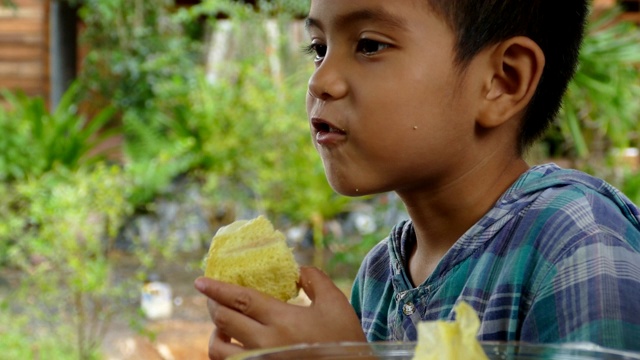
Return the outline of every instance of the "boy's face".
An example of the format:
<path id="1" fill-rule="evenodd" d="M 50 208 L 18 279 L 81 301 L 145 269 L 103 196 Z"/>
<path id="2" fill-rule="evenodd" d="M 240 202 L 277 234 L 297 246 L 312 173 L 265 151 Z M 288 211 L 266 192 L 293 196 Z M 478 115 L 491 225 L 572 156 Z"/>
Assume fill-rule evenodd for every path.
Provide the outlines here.
<path id="1" fill-rule="evenodd" d="M 425 0 L 313 0 L 307 22 L 316 68 L 309 82 L 307 110 L 315 145 L 322 158 L 328 180 L 335 190 L 346 195 L 360 195 L 389 191 L 410 191 L 442 185 L 456 177 L 456 171 L 474 149 L 469 146 L 475 131 L 474 119 L 478 106 L 473 95 L 478 93 L 478 81 L 469 81 L 469 74 L 473 74 L 473 61 L 467 71 L 461 73 L 454 63 L 454 34 L 446 24 L 430 11 Z"/>

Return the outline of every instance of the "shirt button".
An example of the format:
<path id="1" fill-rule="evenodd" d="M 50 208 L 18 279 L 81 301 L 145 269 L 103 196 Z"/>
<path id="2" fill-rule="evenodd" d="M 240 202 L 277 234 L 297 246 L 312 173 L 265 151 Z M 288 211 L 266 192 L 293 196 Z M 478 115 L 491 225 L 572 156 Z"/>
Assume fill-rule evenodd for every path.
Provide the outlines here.
<path id="1" fill-rule="evenodd" d="M 403 305 L 403 309 L 402 310 L 405 315 L 408 316 L 412 315 L 415 311 L 415 307 L 413 303 L 407 303 Z"/>

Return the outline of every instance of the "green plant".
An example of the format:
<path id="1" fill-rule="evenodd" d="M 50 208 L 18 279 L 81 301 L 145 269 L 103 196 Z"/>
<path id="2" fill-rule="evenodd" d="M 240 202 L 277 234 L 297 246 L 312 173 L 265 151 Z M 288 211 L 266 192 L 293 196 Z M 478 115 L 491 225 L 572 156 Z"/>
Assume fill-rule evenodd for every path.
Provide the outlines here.
<path id="1" fill-rule="evenodd" d="M 116 314 L 122 315 L 128 294 L 126 281 L 117 282 L 113 275 L 113 266 L 109 260 L 109 249 L 123 218 L 130 211 L 126 201 L 126 183 L 118 167 L 98 164 L 94 169 L 83 168 L 73 171 L 62 168 L 56 168 L 40 177 L 33 177 L 17 185 L 13 189 L 22 200 L 22 207 L 15 209 L 15 216 L 25 217 L 29 221 L 17 231 L 12 231 L 17 240 L 10 250 L 10 265 L 21 270 L 24 275 L 20 288 L 8 301 L 9 306 L 29 319 L 29 325 L 39 329 L 28 337 L 30 346 L 39 347 L 42 339 L 54 339 L 60 344 L 68 344 L 76 354 L 65 354 L 80 359 L 95 359 L 106 330 Z"/>
<path id="2" fill-rule="evenodd" d="M 176 79 L 188 80 L 193 77 L 192 70 L 196 69 L 201 57 L 194 45 L 199 39 L 192 39 L 186 36 L 182 24 L 178 22 L 173 14 L 174 2 L 170 0 L 153 1 L 149 0 L 134 1 L 120 0 L 75 0 L 79 7 L 79 15 L 86 27 L 82 34 L 82 41 L 89 50 L 85 58 L 80 77 L 83 86 L 94 101 L 101 98 L 104 103 L 112 104 L 121 112 L 132 110 L 143 112 L 159 97 L 163 96 L 163 89 L 168 84 L 175 84 Z M 187 92 L 187 87 L 173 89 Z"/>
<path id="3" fill-rule="evenodd" d="M 123 121 L 125 130 L 127 134 L 127 140 L 124 144 L 125 163 L 124 164 L 127 175 L 132 181 L 132 189 L 129 200 L 134 207 L 141 209 L 153 202 L 156 197 L 165 193 L 172 182 L 179 176 L 187 173 L 194 167 L 193 162 L 202 152 L 194 148 L 194 140 L 187 136 L 177 136 L 171 129 L 176 122 L 158 111 L 153 115 L 156 120 L 165 119 L 168 125 L 163 124 L 162 121 L 150 122 L 139 116 L 132 110 L 125 114 Z"/>
<path id="4" fill-rule="evenodd" d="M 55 339 L 43 337 L 41 331 L 35 331 L 29 325 L 29 319 L 23 315 L 12 312 L 6 302 L 0 302 L 0 348 L 3 349 L 2 358 L 8 360 L 31 359 L 39 359 L 45 357 L 50 360 L 64 360 L 69 358 L 69 354 L 73 352 L 73 347 L 63 342 L 56 342 Z M 33 339 L 38 339 L 34 343 Z"/>
<path id="5" fill-rule="evenodd" d="M 3 200 L 0 204 L 0 270 L 11 260 L 11 253 L 22 233 L 29 225 L 29 220 L 27 215 L 24 210 L 25 208 L 25 199 L 15 192 L 15 185 L 8 184 L 4 182 L 0 182 L 0 196 Z"/>
<path id="6" fill-rule="evenodd" d="M 330 274 L 335 277 L 354 279 L 361 264 L 363 259 L 372 248 L 383 239 L 387 237 L 390 229 L 384 229 L 370 234 L 360 235 L 351 238 L 329 239 L 333 253 L 328 265 Z"/>
<path id="7" fill-rule="evenodd" d="M 626 172 L 622 181 L 622 185 L 621 189 L 625 195 L 626 195 L 636 204 L 640 205 L 640 175 L 636 172 Z"/>
<path id="8" fill-rule="evenodd" d="M 267 16 L 272 17 L 283 16 L 287 18 L 304 16 L 308 11 L 310 4 L 310 0 L 258 0 L 253 4 L 249 4 L 236 1 L 224 0 L 204 0 L 197 5 L 187 9 L 182 9 L 183 12 L 180 18 L 187 19 L 192 19 L 204 15 L 209 16 L 215 19 L 216 15 L 222 14 L 237 19 L 244 19 L 257 15 L 263 18 Z"/>
<path id="9" fill-rule="evenodd" d="M 633 23 L 616 20 L 621 12 L 617 7 L 593 19 L 589 24 L 588 31 L 580 56 L 580 63 L 574 79 L 569 85 L 563 107 L 557 120 L 558 133 L 552 133 L 549 138 L 556 138 L 552 142 L 561 144 L 559 151 L 564 152 L 571 148 L 575 157 L 583 161 L 589 160 L 592 166 L 598 167 L 595 161 L 604 159 L 612 148 L 624 148 L 633 144 L 638 145 L 640 129 L 640 86 L 640 30 Z"/>
<path id="10" fill-rule="evenodd" d="M 203 136 L 202 151 L 211 157 L 207 170 L 209 182 L 207 187 L 212 195 L 231 198 L 242 201 L 250 208 L 257 209 L 270 215 L 275 221 L 279 218 L 291 221 L 310 221 L 315 216 L 330 217 L 344 210 L 348 200 L 335 194 L 327 184 L 321 163 L 311 143 L 304 105 L 305 86 L 298 76 L 293 76 L 281 82 L 271 77 L 256 60 L 239 65 L 235 80 L 221 80 L 215 84 L 201 83 L 201 88 L 195 91 L 191 106 L 194 119 L 200 119 Z"/>
<path id="11" fill-rule="evenodd" d="M 94 163 L 102 159 L 102 154 L 95 152 L 96 147 L 116 134 L 117 129 L 109 129 L 105 127 L 113 115 L 113 110 L 107 107 L 88 120 L 79 113 L 75 102 L 80 88 L 74 83 L 63 96 L 57 108 L 52 113 L 47 110 L 44 100 L 40 97 L 31 98 L 22 93 L 13 93 L 7 90 L 1 90 L 0 93 L 7 104 L 4 108 L 0 107 L 0 131 L 3 135 L 0 139 L 0 181 L 12 181 L 41 175 L 58 166 L 73 170 L 84 164 Z"/>
<path id="12" fill-rule="evenodd" d="M 149 100 L 149 111 L 125 113 L 127 168 L 140 173 L 138 188 L 145 192 L 139 198 L 150 202 L 175 177 L 184 175 L 207 182 L 205 187 L 211 196 L 223 201 L 231 198 L 247 207 L 268 213 L 272 218 L 290 221 L 309 221 L 313 218 L 331 217 L 343 210 L 347 200 L 334 194 L 326 183 L 321 163 L 310 141 L 304 101 L 306 91 L 305 80 L 312 63 L 296 49 L 292 52 L 289 44 L 291 35 L 286 30 L 295 8 L 286 6 L 287 2 L 260 3 L 256 12 L 253 7 L 227 1 L 208 1 L 180 13 L 181 21 L 204 14 L 231 13 L 234 43 L 239 47 L 234 56 L 217 65 L 227 70 L 215 82 L 208 81 L 203 74 L 189 82 L 189 93 L 179 92 Z M 281 15 L 277 20 L 281 38 L 274 40 L 267 32 L 266 27 L 253 24 L 265 24 L 267 15 L 277 12 Z M 264 56 L 264 46 L 274 46 L 273 52 L 283 66 L 278 77 L 274 75 L 272 58 Z M 168 86 L 165 90 L 170 92 L 180 86 Z"/>
<path id="13" fill-rule="evenodd" d="M 132 2 L 124 0 L 75 0 L 71 2 L 79 6 L 79 14 L 86 27 L 82 34 L 82 40 L 89 50 L 79 77 L 90 107 L 99 107 L 106 103 L 117 110 L 117 116 L 113 123 L 122 124 L 124 163 L 126 171 L 134 181 L 130 201 L 137 208 L 143 210 L 157 197 L 163 194 L 174 179 L 192 170 L 201 152 L 194 151 L 192 134 L 183 134 L 180 120 L 189 117 L 186 101 L 193 86 L 200 74 L 198 68 L 201 61 L 201 47 L 197 47 L 201 39 L 188 36 L 199 36 L 198 19 L 180 20 L 174 12 L 174 2 L 170 0 L 157 1 L 145 0 Z"/>
<path id="14" fill-rule="evenodd" d="M 17 6 L 13 0 L 2 0 L 2 2 L 0 4 L 1 5 L 4 7 L 12 9 L 17 9 Z"/>

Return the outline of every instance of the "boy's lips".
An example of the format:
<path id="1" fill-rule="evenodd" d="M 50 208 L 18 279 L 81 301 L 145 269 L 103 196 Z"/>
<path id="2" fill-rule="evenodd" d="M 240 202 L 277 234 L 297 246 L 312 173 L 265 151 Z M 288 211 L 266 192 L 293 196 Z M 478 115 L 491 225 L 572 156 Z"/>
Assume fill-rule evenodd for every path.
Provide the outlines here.
<path id="1" fill-rule="evenodd" d="M 316 142 L 321 145 L 326 145 L 335 144 L 342 141 L 346 138 L 346 131 L 343 129 L 323 119 L 317 118 L 312 118 L 311 123 L 315 137 Z"/>

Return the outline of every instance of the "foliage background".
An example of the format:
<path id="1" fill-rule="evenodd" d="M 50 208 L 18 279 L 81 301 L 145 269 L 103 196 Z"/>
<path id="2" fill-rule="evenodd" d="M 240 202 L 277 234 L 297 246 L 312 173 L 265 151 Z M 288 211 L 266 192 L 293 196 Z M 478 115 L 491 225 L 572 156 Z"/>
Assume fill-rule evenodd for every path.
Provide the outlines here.
<path id="1" fill-rule="evenodd" d="M 19 291 L 8 293 L 0 291 L 0 348 L 12 358 L 34 358 L 45 352 L 48 358 L 100 359 L 99 345 L 115 314 L 137 321 L 136 304 L 139 286 L 157 263 L 176 255 L 176 241 L 160 237 L 146 241 L 134 236 L 128 249 L 139 260 L 130 279 L 116 278 L 113 259 L 126 228 L 138 218 L 158 216 L 162 201 L 178 196 L 183 182 L 198 188 L 197 205 L 213 217 L 223 208 L 228 212 L 226 220 L 263 212 L 282 229 L 298 229 L 304 234 L 295 245 L 312 248 L 314 264 L 327 267 L 334 277 L 351 277 L 365 253 L 403 213 L 402 205 L 390 194 L 354 200 L 338 196 L 327 186 L 321 163 L 310 142 L 304 106 L 307 79 L 312 69 L 311 61 L 299 51 L 299 27 L 292 26 L 306 11 L 309 1 L 289 0 L 259 1 L 255 7 L 227 0 L 207 0 L 193 7 L 176 9 L 171 0 L 74 0 L 84 25 L 82 39 L 88 51 L 76 83 L 68 91 L 57 109 L 47 110 L 42 99 L 4 91 L 1 95 L 7 105 L 0 108 L 0 233 L 0 269 L 21 273 Z M 553 129 L 532 154 L 533 161 L 561 158 L 578 168 L 609 179 L 640 204 L 640 182 L 637 170 L 625 167 L 618 157 L 619 149 L 639 146 L 639 95 L 640 31 L 628 23 L 611 24 L 618 14 L 614 11 L 592 21 L 577 75 L 565 99 L 565 106 Z M 208 61 L 215 34 L 228 29 L 229 53 L 212 68 Z M 218 223 L 211 223 L 211 232 L 201 232 L 201 246 L 194 251 L 202 252 Z M 51 340 L 66 338 L 74 342 Z"/>

